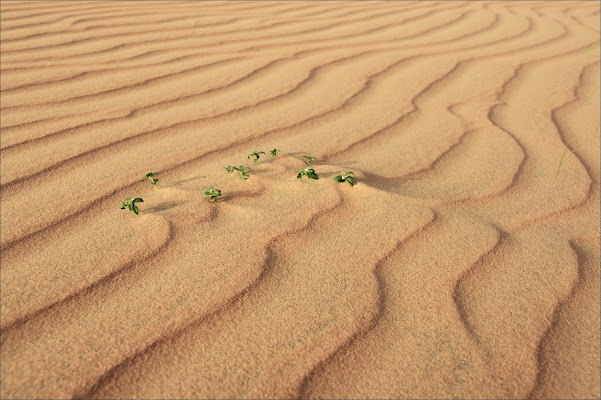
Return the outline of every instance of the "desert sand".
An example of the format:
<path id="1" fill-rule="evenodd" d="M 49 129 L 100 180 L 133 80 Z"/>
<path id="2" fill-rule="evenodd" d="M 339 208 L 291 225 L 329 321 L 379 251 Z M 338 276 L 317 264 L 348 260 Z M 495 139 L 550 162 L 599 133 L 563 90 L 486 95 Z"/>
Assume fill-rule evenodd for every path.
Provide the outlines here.
<path id="1" fill-rule="evenodd" d="M 1 398 L 600 398 L 600 1 L 206 2 L 13 2 L 0 2 L 1 26 Z M 318 158 L 311 164 L 320 179 L 295 178 L 307 166 L 303 154 Z M 139 215 L 120 207 L 127 197 L 140 197 Z M 223 169 L 228 166 L 250 166 L 247 181 Z M 354 171 L 355 186 L 332 180 L 339 172 Z M 210 186 L 223 191 L 217 202 L 202 195 Z M 145 174 L 157 171 L 156 191 Z M 257 165 L 247 156 L 262 150 Z"/>

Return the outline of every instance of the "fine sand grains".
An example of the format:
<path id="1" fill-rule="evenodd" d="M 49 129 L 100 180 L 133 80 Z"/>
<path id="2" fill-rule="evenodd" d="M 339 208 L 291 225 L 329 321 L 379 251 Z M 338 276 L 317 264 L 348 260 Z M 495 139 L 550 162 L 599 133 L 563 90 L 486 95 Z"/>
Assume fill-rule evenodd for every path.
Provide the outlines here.
<path id="1" fill-rule="evenodd" d="M 600 398 L 600 381 L 600 4 L 592 1 L 373 1 L 42 2 L 0 1 L 0 189 L 1 193 L 0 398 Z M 297 171 L 308 166 L 302 155 L 312 155 L 318 179 L 296 179 Z M 138 215 L 119 207 L 126 197 L 143 198 Z M 247 181 L 223 170 L 227 166 L 250 166 Z M 333 181 L 335 175 L 354 171 L 355 186 Z M 223 192 L 215 203 L 202 195 L 211 186 Z M 143 177 L 152 170 L 158 172 L 156 190 Z M 256 165 L 246 157 L 253 151 L 263 151 Z"/>

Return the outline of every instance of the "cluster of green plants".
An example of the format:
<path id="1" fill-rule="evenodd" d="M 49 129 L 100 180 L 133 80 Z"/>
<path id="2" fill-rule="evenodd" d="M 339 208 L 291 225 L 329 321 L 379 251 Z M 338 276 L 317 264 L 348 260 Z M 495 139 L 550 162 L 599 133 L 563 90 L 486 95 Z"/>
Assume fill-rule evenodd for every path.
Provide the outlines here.
<path id="1" fill-rule="evenodd" d="M 235 170 L 240 172 L 240 179 L 244 179 L 244 180 L 248 179 L 249 175 L 245 172 L 246 170 L 250 171 L 250 167 L 245 167 L 241 165 L 242 166 L 237 167 L 233 166 L 224 167 L 229 174 Z"/>
<path id="2" fill-rule="evenodd" d="M 145 201 L 141 198 L 133 198 L 128 197 L 121 204 L 121 209 L 127 208 L 132 211 L 139 216 L 139 210 L 136 204 Z M 234 171 L 238 171 L 240 174 L 239 179 L 247 180 L 249 176 L 246 171 L 251 171 L 250 167 L 241 165 L 237 167 L 232 165 L 223 168 L 230 174 Z M 342 172 L 332 179 L 338 183 L 345 182 L 349 183 L 351 187 L 355 184 L 354 180 L 350 175 L 355 173 L 350 172 Z M 298 171 L 296 178 L 299 179 L 306 175 L 308 179 L 319 179 L 318 175 L 312 167 L 307 167 Z M 203 197 L 210 196 L 210 201 L 217 201 L 222 194 L 220 190 L 212 186 L 204 192 Z M 156 186 L 159 180 L 153 177 L 159 174 L 156 172 L 148 172 L 142 180 L 142 182 L 149 180 L 154 190 L 158 190 Z M 267 154 L 262 151 L 255 151 L 248 155 L 247 160 L 253 158 L 254 164 L 258 164 L 260 158 L 260 154 Z M 315 157 L 308 155 L 303 155 L 302 158 L 304 158 L 307 165 L 311 165 L 315 161 L 319 161 Z M 281 150 L 274 149 L 269 152 L 271 158 L 276 157 Z"/>

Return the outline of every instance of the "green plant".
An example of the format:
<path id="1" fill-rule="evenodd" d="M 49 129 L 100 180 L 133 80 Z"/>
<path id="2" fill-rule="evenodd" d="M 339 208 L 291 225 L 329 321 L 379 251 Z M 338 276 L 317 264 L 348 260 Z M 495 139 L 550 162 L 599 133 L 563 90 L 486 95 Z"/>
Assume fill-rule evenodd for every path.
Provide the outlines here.
<path id="1" fill-rule="evenodd" d="M 347 175 L 351 174 L 355 174 L 352 172 L 345 172 L 347 173 L 342 172 L 341 173 L 334 177 L 333 180 L 340 183 L 345 181 L 349 183 L 352 186 L 354 186 L 354 179 L 351 177 Z"/>
<path id="2" fill-rule="evenodd" d="M 250 154 L 249 154 L 247 158 L 250 159 L 252 155 L 254 157 L 255 157 L 253 161 L 256 165 L 258 163 L 259 155 L 260 154 L 265 154 L 265 152 L 256 152 L 256 151 Z"/>
<path id="3" fill-rule="evenodd" d="M 156 183 L 160 180 L 156 179 L 153 179 L 153 175 L 158 175 L 158 172 L 150 172 L 152 173 L 147 173 L 145 177 L 141 181 L 143 182 L 148 179 L 149 180 L 150 180 L 153 187 L 156 191 Z"/>
<path id="4" fill-rule="evenodd" d="M 270 157 L 272 157 L 272 158 L 276 156 L 278 152 L 279 152 L 282 150 L 274 149 L 270 151 Z"/>
<path id="5" fill-rule="evenodd" d="M 562 163 L 562 162 L 567 150 L 567 145 L 566 148 L 563 153 L 561 159 L 560 159 L 557 171 L 555 180 L 557 180 Z M 552 164 L 539 171 L 536 175 L 535 173 L 536 178 L 538 176 L 552 165 Z"/>
<path id="6" fill-rule="evenodd" d="M 591 44 L 591 45 L 587 47 L 586 51 L 584 52 L 584 56 L 587 57 L 589 52 L 595 47 L 595 46 L 600 45 L 601 42 L 599 41 L 597 41 Z"/>
<path id="7" fill-rule="evenodd" d="M 307 164 L 309 165 L 315 160 L 317 160 L 317 158 L 310 156 L 301 156 L 306 159 Z"/>
<path id="8" fill-rule="evenodd" d="M 192 39 L 193 35 L 198 23 L 198 18 L 195 22 L 192 32 L 190 36 L 190 39 Z"/>
<path id="9" fill-rule="evenodd" d="M 593 95 L 597 93 L 597 90 L 598 92 L 600 88 L 599 87 L 592 92 L 583 100 L 583 104 L 589 103 L 588 102 Z"/>
<path id="10" fill-rule="evenodd" d="M 131 199 L 130 197 L 127 197 L 124 202 L 121 203 L 121 209 L 125 209 L 126 207 L 131 211 L 133 211 L 137 216 L 139 213 L 138 207 L 134 204 L 139 202 L 143 202 L 143 198 L 136 198 L 132 200 Z"/>
<path id="11" fill-rule="evenodd" d="M 245 180 L 248 179 L 249 175 L 245 172 L 245 170 L 249 170 L 250 172 L 250 167 L 245 167 L 241 165 L 242 166 L 236 167 L 232 167 L 236 170 L 239 171 L 241 175 L 240 178 Z"/>
<path id="12" fill-rule="evenodd" d="M 227 166 L 229 167 L 224 167 L 222 168 L 226 169 L 227 172 L 230 173 L 234 170 L 237 170 L 237 168 L 233 166 Z"/>
<path id="13" fill-rule="evenodd" d="M 204 197 L 208 196 L 212 196 L 210 198 L 211 201 L 213 201 L 217 200 L 220 195 L 221 197 L 221 190 L 215 189 L 213 188 L 215 187 L 211 187 L 205 191 L 203 195 Z"/>
<path id="14" fill-rule="evenodd" d="M 297 174 L 297 179 L 301 179 L 303 175 L 305 175 L 309 178 L 307 179 L 318 179 L 318 176 L 312 168 L 306 167 L 308 168 L 301 169 Z"/>

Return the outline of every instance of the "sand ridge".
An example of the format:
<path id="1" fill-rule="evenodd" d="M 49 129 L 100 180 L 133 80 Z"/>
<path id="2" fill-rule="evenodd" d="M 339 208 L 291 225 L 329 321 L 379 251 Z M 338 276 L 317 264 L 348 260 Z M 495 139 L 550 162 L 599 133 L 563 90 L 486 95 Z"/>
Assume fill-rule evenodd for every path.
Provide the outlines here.
<path id="1" fill-rule="evenodd" d="M 66 2 L 0 1 L 0 222 L 0 359 L 1 398 L 600 398 L 600 389 L 600 93 L 599 1 L 430 1 Z M 319 180 L 295 179 L 307 153 L 315 157 Z M 118 206 L 127 197 L 143 197 L 138 216 Z M 250 165 L 248 181 L 223 171 L 226 165 Z M 256 165 L 247 159 L 249 152 L 283 149 L 275 159 L 263 154 Z M 355 171 L 356 186 L 331 180 L 339 171 Z M 223 190 L 222 200 L 213 203 L 201 195 L 210 185 Z M 148 171 L 159 171 L 157 191 L 141 179 Z"/>

